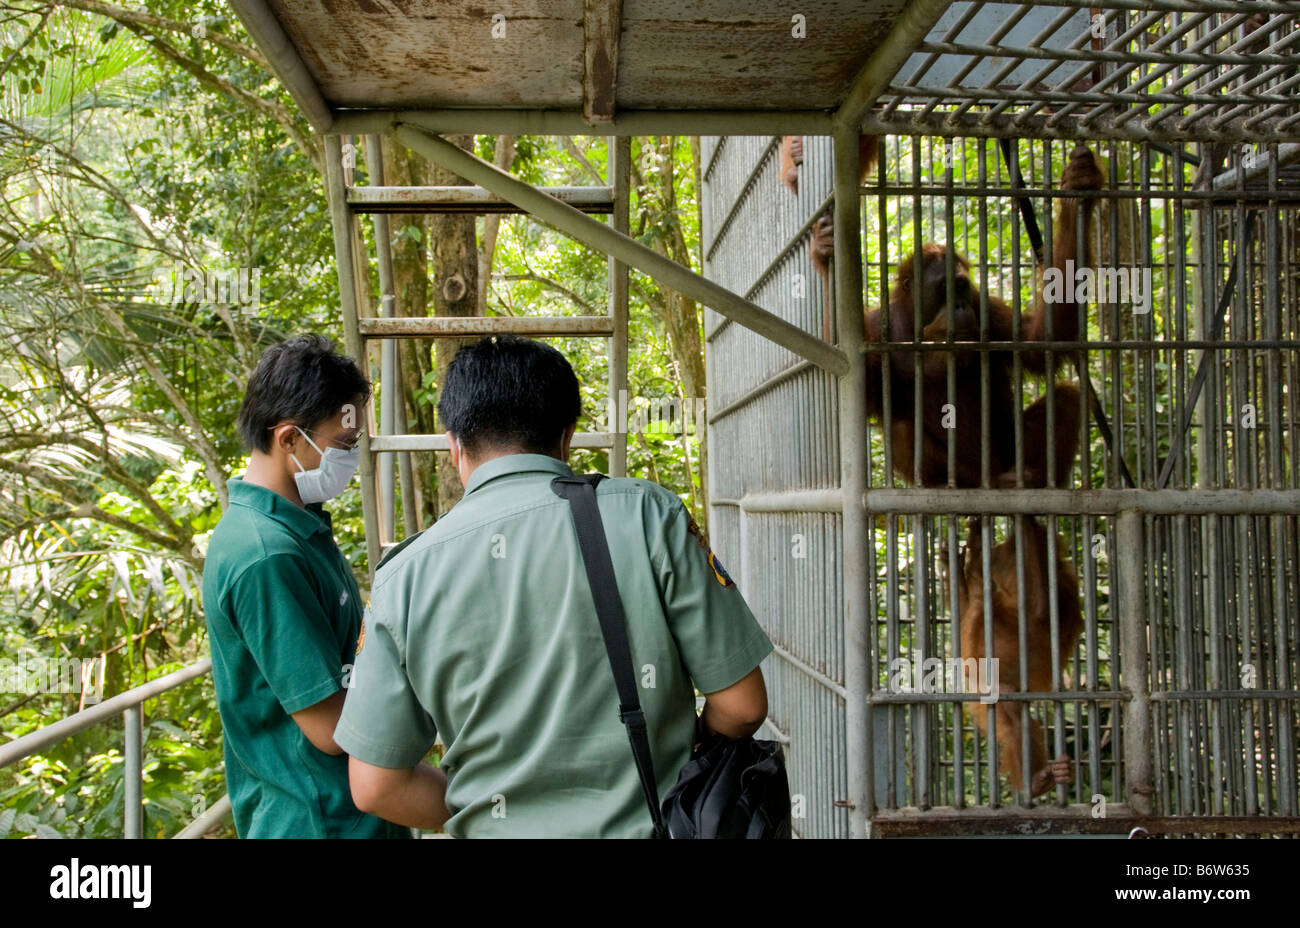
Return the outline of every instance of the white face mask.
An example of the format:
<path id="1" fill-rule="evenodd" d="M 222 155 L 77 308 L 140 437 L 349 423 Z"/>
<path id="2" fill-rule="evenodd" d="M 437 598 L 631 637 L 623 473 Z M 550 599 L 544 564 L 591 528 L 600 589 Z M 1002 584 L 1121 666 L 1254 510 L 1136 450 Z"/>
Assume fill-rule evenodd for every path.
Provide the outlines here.
<path id="1" fill-rule="evenodd" d="M 301 500 L 304 504 L 321 503 L 336 496 L 347 487 L 360 462 L 360 448 L 348 452 L 331 446 L 322 451 L 301 428 L 294 426 L 321 456 L 321 461 L 316 469 L 305 470 L 294 454 L 289 455 L 301 470 L 294 475 Z"/>

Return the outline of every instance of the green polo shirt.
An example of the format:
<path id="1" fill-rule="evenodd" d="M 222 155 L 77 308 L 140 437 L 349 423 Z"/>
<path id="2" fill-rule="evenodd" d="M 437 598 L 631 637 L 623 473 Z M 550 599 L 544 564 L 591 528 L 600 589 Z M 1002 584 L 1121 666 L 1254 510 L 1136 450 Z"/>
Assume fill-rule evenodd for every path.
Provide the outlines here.
<path id="1" fill-rule="evenodd" d="M 473 471 L 463 498 L 447 515 L 396 553 L 377 572 L 360 653 L 334 740 L 350 754 L 377 767 L 402 768 L 418 763 L 439 737 L 447 750 L 440 763 L 447 777 L 448 834 L 459 837 L 648 837 L 653 829 L 625 730 L 618 718 L 618 700 L 568 502 L 552 493 L 550 480 L 573 473 L 565 463 L 545 455 L 519 454 L 490 460 Z M 724 689 L 750 673 L 773 647 L 678 498 L 663 487 L 638 479 L 606 479 L 596 492 L 622 600 L 661 800 L 689 759 L 695 735 L 694 683 L 704 694 Z"/>
<path id="2" fill-rule="evenodd" d="M 349 566 L 333 540 L 330 516 L 317 504 L 302 508 L 271 490 L 233 478 L 228 484 L 230 504 L 210 539 L 203 574 L 203 594 L 217 701 L 222 721 L 226 778 L 239 837 L 409 837 L 409 830 L 359 811 L 351 801 L 347 755 L 328 755 L 313 746 L 291 716 L 343 689 L 355 652 L 362 616 L 359 590 Z"/>

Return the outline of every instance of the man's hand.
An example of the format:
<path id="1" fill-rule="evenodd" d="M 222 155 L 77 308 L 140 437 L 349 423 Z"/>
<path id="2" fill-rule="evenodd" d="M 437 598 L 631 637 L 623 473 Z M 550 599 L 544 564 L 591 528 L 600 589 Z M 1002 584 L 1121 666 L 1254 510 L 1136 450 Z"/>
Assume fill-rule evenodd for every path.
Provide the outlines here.
<path id="1" fill-rule="evenodd" d="M 397 824 L 424 829 L 440 829 L 451 816 L 445 804 L 447 780 L 443 771 L 422 762 L 411 768 L 393 769 L 371 765 L 350 755 L 349 760 L 349 779 L 353 801 L 358 809 Z"/>

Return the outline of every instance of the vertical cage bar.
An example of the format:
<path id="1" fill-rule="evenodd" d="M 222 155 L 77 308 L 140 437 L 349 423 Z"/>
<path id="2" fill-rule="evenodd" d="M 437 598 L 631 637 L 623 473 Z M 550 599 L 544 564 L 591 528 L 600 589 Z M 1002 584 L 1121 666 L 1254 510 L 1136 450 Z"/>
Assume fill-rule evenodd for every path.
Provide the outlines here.
<path id="1" fill-rule="evenodd" d="M 128 839 L 138 839 L 142 837 L 143 822 L 142 777 L 143 704 L 139 703 L 123 711 L 124 733 L 124 837 Z"/>
<path id="2" fill-rule="evenodd" d="M 849 350 L 849 371 L 839 378 L 840 482 L 843 501 L 843 572 L 847 758 L 851 832 L 854 837 L 868 837 L 874 808 L 872 731 L 867 670 L 870 666 L 871 604 L 867 600 L 866 554 L 871 543 L 869 519 L 864 507 L 866 456 L 861 431 L 865 418 L 865 358 L 860 350 Z M 835 308 L 839 344 L 848 347 L 860 345 L 864 339 L 857 164 L 858 131 L 841 129 L 833 136 L 834 154 Z"/>
<path id="3" fill-rule="evenodd" d="M 1121 686 L 1128 698 L 1125 708 L 1124 740 L 1127 798 L 1130 807 L 1137 815 L 1150 815 L 1152 811 L 1151 794 L 1152 765 L 1150 699 L 1147 670 L 1146 583 L 1144 532 L 1144 520 L 1141 513 L 1126 509 L 1117 518 L 1117 548 L 1119 559 L 1116 575 L 1121 644 Z"/>

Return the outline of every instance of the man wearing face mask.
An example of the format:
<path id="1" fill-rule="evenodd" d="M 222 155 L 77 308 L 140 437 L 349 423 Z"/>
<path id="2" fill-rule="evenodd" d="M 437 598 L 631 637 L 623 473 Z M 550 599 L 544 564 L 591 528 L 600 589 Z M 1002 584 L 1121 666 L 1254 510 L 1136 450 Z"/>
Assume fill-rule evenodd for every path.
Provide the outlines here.
<path id="1" fill-rule="evenodd" d="M 226 777 L 239 837 L 409 837 L 409 830 L 357 810 L 349 792 L 347 757 L 333 739 L 361 630 L 360 593 L 350 567 L 334 542 L 330 516 L 320 504 L 344 491 L 359 464 L 358 442 L 371 386 L 351 359 L 334 351 L 328 339 L 310 334 L 268 348 L 250 379 L 236 425 L 251 454 L 245 475 L 228 481 L 230 505 L 210 539 L 205 562 L 203 590 L 217 701 L 223 724 Z"/>

